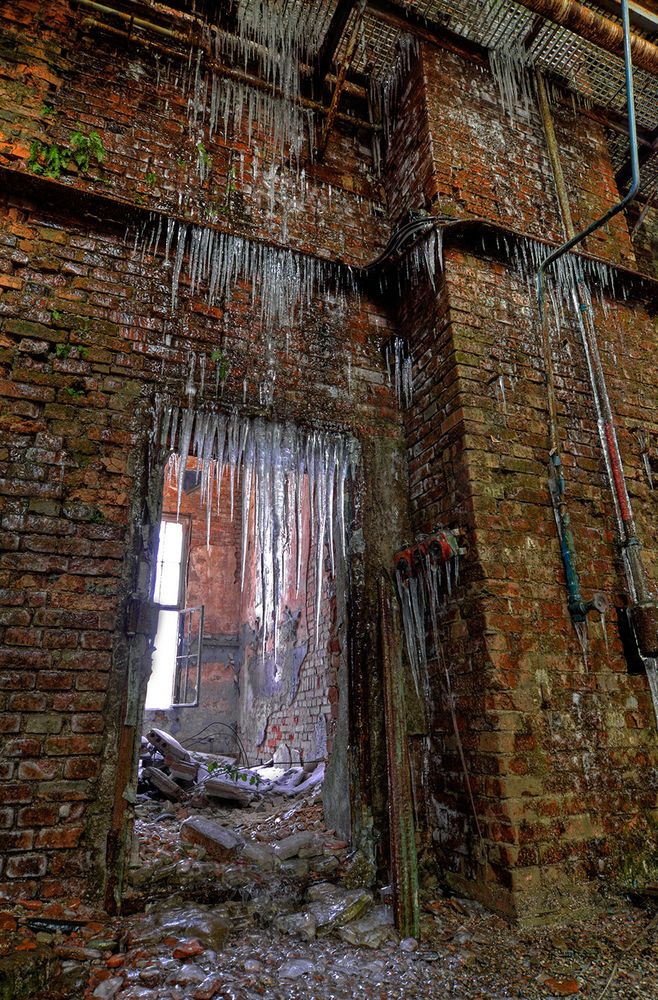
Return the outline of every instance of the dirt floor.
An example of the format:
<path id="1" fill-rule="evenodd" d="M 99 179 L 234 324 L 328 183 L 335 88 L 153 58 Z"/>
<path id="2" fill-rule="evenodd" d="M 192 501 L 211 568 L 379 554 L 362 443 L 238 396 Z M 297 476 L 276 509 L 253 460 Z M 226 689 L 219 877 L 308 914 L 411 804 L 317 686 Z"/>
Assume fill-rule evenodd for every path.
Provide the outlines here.
<path id="1" fill-rule="evenodd" d="M 154 801 L 145 797 L 141 800 L 127 906 L 132 915 L 110 920 L 52 904 L 27 912 L 15 927 L 7 923 L 0 950 L 28 960 L 46 954 L 55 965 L 49 983 L 33 993 L 34 1000 L 173 1000 L 335 998 L 463 998 L 469 1000 L 578 996 L 592 1000 L 658 1000 L 658 920 L 651 909 L 633 905 L 627 898 L 601 886 L 596 907 L 587 919 L 524 932 L 511 927 L 475 903 L 434 892 L 424 893 L 420 941 L 400 940 L 393 926 L 388 890 L 372 892 L 362 887 L 369 874 L 364 860 L 324 828 L 318 786 L 308 795 L 289 800 L 278 797 L 243 808 Z"/>

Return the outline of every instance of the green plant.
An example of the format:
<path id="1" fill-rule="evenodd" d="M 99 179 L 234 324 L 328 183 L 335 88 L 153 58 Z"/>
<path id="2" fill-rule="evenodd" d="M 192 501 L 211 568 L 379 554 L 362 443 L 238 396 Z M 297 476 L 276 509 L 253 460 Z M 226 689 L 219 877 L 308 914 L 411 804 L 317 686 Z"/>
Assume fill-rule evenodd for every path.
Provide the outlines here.
<path id="1" fill-rule="evenodd" d="M 49 103 L 44 103 L 41 108 L 40 114 L 45 117 L 48 116 L 53 116 L 57 114 L 57 113 L 53 105 Z"/>
<path id="2" fill-rule="evenodd" d="M 65 391 L 70 397 L 74 399 L 78 399 L 84 396 L 84 390 L 80 389 L 76 389 L 72 387 L 66 387 Z"/>
<path id="3" fill-rule="evenodd" d="M 85 346 L 79 345 L 76 349 L 78 357 L 82 360 L 85 360 L 87 357 L 89 352 L 89 348 Z"/>
<path id="4" fill-rule="evenodd" d="M 81 131 L 75 131 L 71 134 L 70 141 L 70 148 L 72 152 L 72 158 L 82 173 L 86 173 L 88 171 L 92 157 L 99 165 L 105 160 L 106 152 L 100 135 L 95 131 L 91 131 L 87 137 Z"/>
<path id="5" fill-rule="evenodd" d="M 30 153 L 27 163 L 28 170 L 37 175 L 59 180 L 62 170 L 66 168 L 70 161 L 70 154 L 67 149 L 56 144 L 47 145 L 38 140 L 34 140 L 30 147 Z"/>
<path id="6" fill-rule="evenodd" d="M 58 310 L 54 309 L 51 312 L 51 318 L 53 322 L 60 322 L 63 317 L 63 313 Z M 60 346 L 62 345 L 57 345 Z"/>
<path id="7" fill-rule="evenodd" d="M 152 188 L 156 185 L 157 181 L 157 175 L 150 171 L 145 174 L 145 182 L 147 187 Z"/>
<path id="8" fill-rule="evenodd" d="M 212 159 L 210 155 L 206 149 L 202 141 L 198 142 L 196 147 L 198 154 L 199 158 L 199 162 L 202 163 L 206 170 L 210 169 L 212 165 Z"/>
<path id="9" fill-rule="evenodd" d="M 29 157 L 27 163 L 28 170 L 37 175 L 57 179 L 73 160 L 80 171 L 84 174 L 88 171 L 92 158 L 99 164 L 104 161 L 106 153 L 101 137 L 97 132 L 91 131 L 87 137 L 81 131 L 74 131 L 71 135 L 68 148 L 54 143 L 49 145 L 35 139 L 31 144 Z"/>
<path id="10" fill-rule="evenodd" d="M 59 343 L 56 345 L 55 352 L 56 356 L 59 358 L 67 359 L 70 355 L 72 349 L 70 345 L 66 344 Z"/>
<path id="11" fill-rule="evenodd" d="M 211 761 L 207 766 L 210 774 L 217 772 L 226 776 L 234 781 L 242 781 L 251 785 L 260 786 L 261 780 L 259 775 L 252 773 L 247 770 L 241 770 L 237 764 L 229 764 Z"/>
<path id="12" fill-rule="evenodd" d="M 230 365 L 226 356 L 221 349 L 214 349 L 210 354 L 211 361 L 217 364 L 217 373 L 218 379 L 221 383 L 225 382 L 230 370 Z"/>

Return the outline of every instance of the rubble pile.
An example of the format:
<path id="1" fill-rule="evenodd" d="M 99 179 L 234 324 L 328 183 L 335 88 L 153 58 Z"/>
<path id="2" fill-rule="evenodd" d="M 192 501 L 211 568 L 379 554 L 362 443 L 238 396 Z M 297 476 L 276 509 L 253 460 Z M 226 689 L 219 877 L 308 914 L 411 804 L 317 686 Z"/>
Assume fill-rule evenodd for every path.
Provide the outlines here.
<path id="1" fill-rule="evenodd" d="M 444 897 L 435 882 L 423 886 L 420 939 L 401 939 L 393 924 L 390 886 L 375 890 L 368 860 L 324 826 L 319 780 L 300 766 L 245 769 L 246 781 L 236 775 L 236 763 L 228 760 L 220 781 L 244 791 L 250 802 L 233 795 L 207 795 L 206 787 L 214 760 L 190 753 L 168 735 L 153 730 L 143 748 L 132 860 L 124 893 L 124 916 L 112 919 L 79 906 L 66 910 L 56 903 L 27 905 L 18 915 L 0 914 L 0 998 L 18 996 L 3 990 L 18 960 L 40 984 L 32 995 L 37 1000 L 173 1000 L 346 1000 L 353 997 L 392 998 L 457 996 L 466 1000 L 547 1000 L 560 996 L 654 997 L 658 971 L 658 920 L 618 895 L 602 895 L 598 911 L 567 926 L 519 931 L 471 900 Z"/>
<path id="2" fill-rule="evenodd" d="M 269 764 L 252 767 L 240 764 L 232 757 L 194 752 L 186 749 L 171 735 L 160 729 L 151 729 L 142 740 L 142 751 L 140 755 L 138 793 L 157 799 L 165 798 L 175 802 L 191 801 L 196 805 L 204 805 L 212 799 L 244 806 L 266 797 L 272 800 L 291 798 L 305 794 L 321 785 L 324 778 L 324 762 L 283 766 L 273 759 Z"/>

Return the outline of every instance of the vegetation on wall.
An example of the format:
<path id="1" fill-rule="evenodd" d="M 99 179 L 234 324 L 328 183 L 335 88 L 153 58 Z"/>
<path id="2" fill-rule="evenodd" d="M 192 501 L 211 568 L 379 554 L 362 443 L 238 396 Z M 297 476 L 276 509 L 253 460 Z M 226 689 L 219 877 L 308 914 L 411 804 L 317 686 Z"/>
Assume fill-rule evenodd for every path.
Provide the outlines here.
<path id="1" fill-rule="evenodd" d="M 106 151 L 99 132 L 92 131 L 87 135 L 77 130 L 71 133 L 68 146 L 56 144 L 46 144 L 37 139 L 32 142 L 27 167 L 33 174 L 59 180 L 62 172 L 74 164 L 81 173 L 87 173 L 92 161 L 102 165 L 106 157 Z"/>

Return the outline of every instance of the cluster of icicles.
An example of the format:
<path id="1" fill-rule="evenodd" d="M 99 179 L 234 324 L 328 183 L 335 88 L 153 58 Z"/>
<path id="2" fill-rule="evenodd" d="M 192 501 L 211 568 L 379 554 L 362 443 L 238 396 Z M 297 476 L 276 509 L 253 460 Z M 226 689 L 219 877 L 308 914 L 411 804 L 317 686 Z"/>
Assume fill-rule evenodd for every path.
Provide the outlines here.
<path id="1" fill-rule="evenodd" d="M 275 4 L 269 0 L 237 0 L 235 7 L 237 34 L 230 34 L 209 23 L 204 30 L 203 48 L 198 50 L 188 101 L 188 115 L 192 126 L 205 125 L 210 137 L 221 128 L 226 136 L 232 128 L 241 130 L 246 117 L 249 146 L 257 127 L 259 140 L 267 142 L 273 155 L 279 159 L 300 158 L 307 137 L 310 155 L 314 146 L 312 112 L 301 107 L 301 65 L 310 61 L 320 45 L 324 27 L 324 15 L 317 5 L 308 5 L 300 0 L 284 0 Z M 264 90 L 251 87 L 248 82 L 234 81 L 204 65 L 204 50 L 211 52 L 217 63 L 243 67 L 245 72 L 253 68 L 267 86 Z"/>
<path id="2" fill-rule="evenodd" d="M 429 616 L 434 653 L 437 658 L 442 659 L 442 647 L 438 626 L 441 610 L 450 596 L 459 579 L 459 552 L 456 540 L 451 533 L 442 531 L 443 545 L 433 542 L 420 557 L 415 557 L 413 571 L 405 575 L 397 568 L 395 574 L 396 587 L 401 609 L 405 643 L 417 693 L 420 695 L 421 681 L 426 689 L 428 683 L 427 672 L 428 653 L 427 648 L 427 620 Z M 450 547 L 451 553 L 447 559 L 443 551 L 444 547 Z"/>
<path id="3" fill-rule="evenodd" d="M 252 308 L 257 304 L 261 321 L 265 329 L 290 328 L 302 319 L 317 296 L 332 290 L 341 306 L 346 292 L 356 290 L 354 275 L 351 268 L 279 247 L 274 247 L 213 229 L 160 216 L 136 234 L 135 250 L 141 246 L 141 258 L 157 250 L 164 234 L 164 267 L 171 270 L 171 311 L 176 310 L 181 276 L 184 272 L 192 295 L 204 285 L 206 302 L 212 306 L 230 302 L 234 288 L 239 282 L 246 282 L 250 287 Z"/>
<path id="4" fill-rule="evenodd" d="M 398 405 L 410 406 L 413 400 L 413 357 L 408 350 L 408 344 L 403 338 L 395 337 L 385 346 L 385 358 L 389 385 L 394 386 Z"/>
<path id="5" fill-rule="evenodd" d="M 327 547 L 332 576 L 338 564 L 345 566 L 347 483 L 353 477 L 358 458 L 355 441 L 342 435 L 324 431 L 303 430 L 290 423 L 278 423 L 191 407 L 184 409 L 158 398 L 156 405 L 153 444 L 169 453 L 168 472 L 177 485 L 179 511 L 188 456 L 196 459 L 201 503 L 206 509 L 208 545 L 213 511 L 218 510 L 223 482 L 227 472 L 231 514 L 233 518 L 235 495 L 239 490 L 242 528 L 241 581 L 243 588 L 250 538 L 258 571 L 262 624 L 263 654 L 270 638 L 277 650 L 279 620 L 285 593 L 293 584 L 297 593 L 302 581 L 302 553 L 307 550 L 315 559 L 315 630 L 318 637 L 324 568 L 324 554 Z M 308 524 L 308 537 L 304 536 L 304 524 Z"/>

